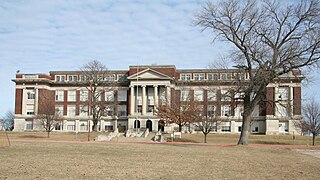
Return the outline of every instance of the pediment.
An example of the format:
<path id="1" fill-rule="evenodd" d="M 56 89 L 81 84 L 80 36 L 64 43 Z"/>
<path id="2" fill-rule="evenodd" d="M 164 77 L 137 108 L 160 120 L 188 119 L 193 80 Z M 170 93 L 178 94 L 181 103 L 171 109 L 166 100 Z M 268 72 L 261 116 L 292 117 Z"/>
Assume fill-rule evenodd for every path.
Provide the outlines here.
<path id="1" fill-rule="evenodd" d="M 172 78 L 162 73 L 149 68 L 147 69 L 146 69 L 138 73 L 132 75 L 127 78 L 130 80 L 136 80 L 138 76 L 139 81 L 140 80 L 148 80 L 152 79 L 155 80 L 159 79 L 164 80 L 171 80 Z"/>

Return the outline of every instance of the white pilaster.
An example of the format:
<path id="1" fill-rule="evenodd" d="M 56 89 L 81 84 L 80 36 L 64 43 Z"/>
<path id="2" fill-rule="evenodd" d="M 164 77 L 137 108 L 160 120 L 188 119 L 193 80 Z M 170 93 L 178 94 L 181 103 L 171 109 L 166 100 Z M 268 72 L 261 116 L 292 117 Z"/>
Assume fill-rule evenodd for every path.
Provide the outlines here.
<path id="1" fill-rule="evenodd" d="M 130 98 L 130 115 L 133 115 L 135 111 L 134 109 L 135 107 L 135 97 L 134 90 L 134 86 L 130 86 L 131 91 Z"/>
<path id="2" fill-rule="evenodd" d="M 146 113 L 147 102 L 146 91 L 146 87 L 144 84 L 142 87 L 142 115 L 145 115 Z"/>
<path id="3" fill-rule="evenodd" d="M 171 91 L 170 86 L 166 86 L 166 92 L 167 100 L 167 104 L 170 105 L 171 101 Z"/>
<path id="4" fill-rule="evenodd" d="M 38 110 L 39 98 L 39 89 L 37 88 L 34 90 L 36 91 L 35 94 L 35 100 L 34 104 L 35 108 L 34 110 L 34 114 L 38 114 Z"/>
<path id="5" fill-rule="evenodd" d="M 155 111 L 158 106 L 158 86 L 155 85 L 154 88 L 154 109 Z"/>
<path id="6" fill-rule="evenodd" d="M 293 117 L 293 87 L 291 86 L 289 86 L 289 98 L 290 112 L 289 112 L 291 117 Z"/>
<path id="7" fill-rule="evenodd" d="M 22 89 L 23 93 L 22 91 L 22 98 L 21 96 L 22 100 L 22 113 L 21 114 L 25 116 L 26 114 L 26 88 L 24 88 Z"/>

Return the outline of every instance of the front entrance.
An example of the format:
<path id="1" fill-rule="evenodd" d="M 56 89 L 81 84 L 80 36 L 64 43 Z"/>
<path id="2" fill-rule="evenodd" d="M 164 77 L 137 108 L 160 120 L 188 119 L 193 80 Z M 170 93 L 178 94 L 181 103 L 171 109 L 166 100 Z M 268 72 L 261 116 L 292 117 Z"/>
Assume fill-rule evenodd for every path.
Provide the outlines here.
<path id="1" fill-rule="evenodd" d="M 158 121 L 158 131 L 160 131 L 164 132 L 164 130 L 165 122 L 163 120 L 159 120 L 161 121 Z"/>
<path id="2" fill-rule="evenodd" d="M 134 123 L 134 128 L 140 128 L 140 121 L 139 120 L 135 120 Z"/>
<path id="3" fill-rule="evenodd" d="M 152 121 L 151 120 L 147 120 L 146 123 L 146 128 L 149 129 L 150 133 L 152 130 Z"/>

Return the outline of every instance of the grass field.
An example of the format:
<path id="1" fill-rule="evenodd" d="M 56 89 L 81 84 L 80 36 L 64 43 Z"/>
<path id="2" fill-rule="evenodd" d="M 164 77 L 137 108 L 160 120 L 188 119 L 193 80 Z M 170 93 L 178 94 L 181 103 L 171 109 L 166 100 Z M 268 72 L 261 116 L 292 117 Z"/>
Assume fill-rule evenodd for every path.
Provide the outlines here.
<path id="1" fill-rule="evenodd" d="M 294 139 L 292 135 L 253 135 L 255 134 L 249 136 L 249 144 L 269 144 L 292 145 L 312 145 L 312 138 L 310 137 L 296 135 Z M 209 144 L 236 144 L 239 138 L 239 134 L 208 134 L 207 140 Z M 63 132 L 65 133 L 57 132 L 52 132 L 50 136 L 50 140 L 69 140 L 88 141 L 88 133 L 71 133 Z M 9 138 L 23 138 L 27 139 L 30 138 L 43 139 L 47 139 L 47 134 L 44 132 L 8 132 Z M 195 134 L 182 134 L 182 139 L 175 139 L 175 141 L 180 141 L 201 143 L 204 142 L 204 137 L 202 133 Z M 99 134 L 104 134 L 99 132 L 91 132 L 90 140 L 94 140 L 95 137 Z M 154 135 L 154 133 L 150 133 L 148 137 L 142 141 L 151 141 L 151 139 Z M 0 139 L 5 137 L 4 131 L 0 131 Z M 316 145 L 320 145 L 320 139 L 318 136 L 316 139 Z M 114 138 L 113 141 L 121 140 L 124 138 L 120 137 L 118 138 Z M 170 139 L 170 134 L 163 134 L 169 139 Z"/>
<path id="2" fill-rule="evenodd" d="M 257 147 L 247 146 L 204 146 L 201 144 L 157 144 L 114 142 L 95 142 L 47 141 L 42 133 L 9 133 L 9 137 L 23 137 L 29 140 L 17 139 L 11 141 L 11 146 L 4 146 L 0 147 L 0 179 L 319 179 L 320 175 L 319 168 L 320 159 L 309 155 L 303 155 L 294 149 L 266 146 Z M 73 134 L 59 134 L 53 133 L 51 139 L 75 140 L 86 140 L 86 134 L 78 134 L 76 138 Z M 223 142 L 236 142 L 237 137 L 223 135 L 209 137 L 210 141 L 221 139 L 215 142 L 210 142 L 211 144 Z M 279 140 L 284 141 L 282 136 L 272 136 L 272 138 L 264 137 L 266 141 Z M 202 136 L 193 135 L 192 138 L 183 134 L 184 138 L 195 141 L 202 138 Z M 253 142 L 256 136 L 251 138 Z"/>

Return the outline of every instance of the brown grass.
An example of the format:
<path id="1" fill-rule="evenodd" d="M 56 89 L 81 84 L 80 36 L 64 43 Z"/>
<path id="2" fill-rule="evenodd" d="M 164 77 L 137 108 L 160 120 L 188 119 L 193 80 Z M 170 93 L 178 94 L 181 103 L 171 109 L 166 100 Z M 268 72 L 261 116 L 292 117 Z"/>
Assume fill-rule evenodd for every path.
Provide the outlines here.
<path id="1" fill-rule="evenodd" d="M 282 148 L 259 147 L 241 147 L 237 146 L 229 147 L 188 145 L 166 144 L 151 144 L 104 142 L 77 142 L 13 141 L 11 147 L 0 147 L 0 156 L 1 168 L 0 179 L 318 179 L 320 175 L 318 170 L 320 159 L 305 155 L 300 154 L 294 150 Z"/>
<path id="2" fill-rule="evenodd" d="M 8 132 L 12 144 L 9 148 L 7 140 L 3 138 L 5 134 L 0 131 L 0 156 L 1 168 L 0 179 L 148 179 L 244 179 L 317 179 L 320 174 L 317 169 L 320 160 L 311 156 L 300 154 L 296 151 L 283 148 L 259 147 L 230 147 L 165 144 L 138 144 L 109 142 L 105 143 L 89 142 L 63 142 L 47 141 L 45 132 Z M 276 136 L 250 135 L 250 144 L 284 144 L 307 145 L 308 137 L 295 136 L 295 142 L 290 135 Z M 236 144 L 239 135 L 227 134 L 208 134 L 208 144 Z M 87 141 L 88 133 L 58 133 L 52 132 L 50 140 Z M 183 134 L 181 140 L 175 138 L 175 141 L 194 142 L 203 142 L 203 134 Z M 97 135 L 102 133 L 92 133 L 90 137 L 91 141 Z M 150 140 L 153 135 L 152 132 L 144 141 Z M 130 141 L 140 141 L 135 138 L 131 138 Z M 125 138 L 120 138 L 118 142 L 123 142 Z M 31 141 L 20 141 L 25 138 Z"/>

